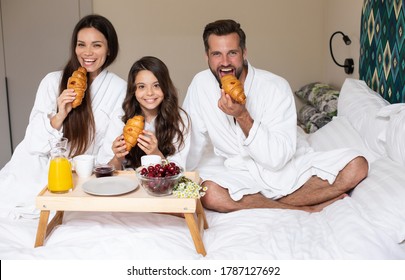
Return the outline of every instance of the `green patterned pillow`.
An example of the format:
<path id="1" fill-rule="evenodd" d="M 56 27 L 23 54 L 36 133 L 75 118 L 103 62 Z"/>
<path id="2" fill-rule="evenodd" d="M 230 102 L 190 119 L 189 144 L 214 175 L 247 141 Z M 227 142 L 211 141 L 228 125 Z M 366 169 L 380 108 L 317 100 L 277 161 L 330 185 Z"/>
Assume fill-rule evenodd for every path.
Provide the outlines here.
<path id="1" fill-rule="evenodd" d="M 332 116 L 331 118 L 327 113 L 323 112 L 319 112 L 314 106 L 306 104 L 299 110 L 298 115 L 298 123 L 303 130 L 307 133 L 312 133 L 319 129 L 332 120 Z"/>
<path id="2" fill-rule="evenodd" d="M 329 85 L 318 82 L 314 82 L 306 85 L 301 88 L 295 92 L 296 96 L 306 104 L 309 104 L 313 106 L 320 112 L 324 112 L 330 117 L 337 116 L 337 105 L 338 101 L 339 91 L 335 89 Z"/>

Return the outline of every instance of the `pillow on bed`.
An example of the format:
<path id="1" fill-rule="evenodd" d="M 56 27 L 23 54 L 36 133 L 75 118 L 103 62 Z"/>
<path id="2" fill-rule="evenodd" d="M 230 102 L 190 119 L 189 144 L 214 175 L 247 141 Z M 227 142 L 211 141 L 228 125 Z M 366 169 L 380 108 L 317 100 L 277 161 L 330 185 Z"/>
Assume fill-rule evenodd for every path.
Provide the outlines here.
<path id="1" fill-rule="evenodd" d="M 345 116 L 349 121 L 357 132 L 362 136 L 366 146 L 378 155 L 383 156 L 387 155 L 385 148 L 385 135 L 386 127 L 388 124 L 388 117 L 381 117 L 377 115 L 381 108 L 382 108 L 390 104 L 377 93 L 369 88 L 364 81 L 348 78 L 347 78 L 344 83 L 340 92 L 338 103 L 338 116 Z"/>
<path id="2" fill-rule="evenodd" d="M 401 103 L 402 104 L 395 104 L 387 106 L 383 108 L 379 111 L 378 116 L 383 117 L 389 117 L 389 121 L 387 127 L 385 135 L 386 150 L 389 157 L 396 162 L 404 166 L 405 166 L 405 104 Z"/>
<path id="3" fill-rule="evenodd" d="M 330 117 L 336 116 L 337 112 L 337 108 L 339 93 L 340 92 L 332 87 L 332 86 L 318 82 L 314 82 L 306 85 L 301 88 L 297 91 L 295 93 L 305 104 L 309 104 L 313 106 L 320 112 L 325 113 Z"/>
<path id="4" fill-rule="evenodd" d="M 368 177 L 363 180 L 353 191 L 351 195 L 352 199 L 359 203 L 363 213 L 370 223 L 374 224 L 385 230 L 387 234 L 391 236 L 395 241 L 399 243 L 405 240 L 405 177 L 404 166 L 398 164 L 387 157 L 376 159 L 371 165 Z"/>
<path id="5" fill-rule="evenodd" d="M 371 163 L 378 157 L 367 148 L 359 134 L 352 126 L 345 116 L 339 117 L 334 117 L 331 122 L 321 128 L 312 134 L 308 135 L 308 141 L 311 147 L 316 151 L 326 151 L 334 149 L 346 148 L 350 148 L 355 149 L 362 153 L 367 160 Z"/>
<path id="6" fill-rule="evenodd" d="M 324 112 L 319 112 L 316 108 L 311 105 L 305 104 L 299 111 L 297 117 L 298 117 L 298 121 L 300 125 L 304 130 L 307 133 L 312 133 L 316 131 L 320 128 L 331 121 L 331 117 L 329 116 Z"/>

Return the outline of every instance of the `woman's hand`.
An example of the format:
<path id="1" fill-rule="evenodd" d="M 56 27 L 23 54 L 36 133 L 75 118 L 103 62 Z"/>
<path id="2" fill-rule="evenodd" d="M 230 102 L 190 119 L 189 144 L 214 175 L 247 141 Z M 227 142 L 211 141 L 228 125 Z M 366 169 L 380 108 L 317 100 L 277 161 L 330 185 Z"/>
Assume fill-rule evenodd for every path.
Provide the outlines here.
<path id="1" fill-rule="evenodd" d="M 143 130 L 143 133 L 139 135 L 137 142 L 138 142 L 138 147 L 144 151 L 146 155 L 158 155 L 164 158 L 163 154 L 162 154 L 158 148 L 158 141 L 155 135 L 151 131 Z"/>
<path id="2" fill-rule="evenodd" d="M 56 115 L 52 117 L 51 122 L 52 127 L 58 130 L 62 127 L 63 122 L 72 109 L 72 102 L 74 101 L 76 94 L 73 89 L 65 89 L 57 99 L 57 113 Z"/>

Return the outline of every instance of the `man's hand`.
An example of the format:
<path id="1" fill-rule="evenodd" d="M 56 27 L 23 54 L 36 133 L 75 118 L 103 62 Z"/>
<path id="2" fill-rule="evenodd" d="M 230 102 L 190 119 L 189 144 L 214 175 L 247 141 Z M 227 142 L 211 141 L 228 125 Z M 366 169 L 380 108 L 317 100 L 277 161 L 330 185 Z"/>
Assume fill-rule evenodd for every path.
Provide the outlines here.
<path id="1" fill-rule="evenodd" d="M 235 101 L 227 94 L 225 92 L 222 88 L 221 90 L 221 96 L 218 102 L 218 106 L 225 114 L 235 117 L 233 118 L 237 118 L 243 113 L 241 112 L 246 111 L 245 105 L 244 104 L 240 104 Z"/>
<path id="2" fill-rule="evenodd" d="M 245 105 L 246 104 L 240 104 L 235 101 L 227 94 L 225 92 L 222 88 L 221 91 L 221 97 L 218 102 L 218 107 L 226 114 L 234 117 L 234 118 L 238 123 L 247 138 L 249 134 L 250 129 L 253 125 L 254 120 L 251 117 Z"/>

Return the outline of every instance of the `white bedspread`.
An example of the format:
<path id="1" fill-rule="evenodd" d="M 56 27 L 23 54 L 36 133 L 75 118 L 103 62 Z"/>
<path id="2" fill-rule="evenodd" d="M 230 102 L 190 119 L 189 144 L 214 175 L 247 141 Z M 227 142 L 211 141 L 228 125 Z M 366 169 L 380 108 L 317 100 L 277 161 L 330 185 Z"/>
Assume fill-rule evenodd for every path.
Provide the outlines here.
<path id="1" fill-rule="evenodd" d="M 0 259 L 7 259 L 162 259 L 297 259 L 405 259 L 405 250 L 382 231 L 370 226 L 369 222 L 363 218 L 355 201 L 348 197 L 328 207 L 323 212 L 310 214 L 302 211 L 260 209 L 239 211 L 227 214 L 206 211 L 209 227 L 206 231 L 203 238 L 207 253 L 206 258 L 196 253 L 188 228 L 183 218 L 170 215 L 147 213 L 124 213 L 66 212 L 62 226 L 57 227 L 43 247 L 34 248 L 35 238 L 38 220 L 28 219 L 16 220 L 0 219 Z"/>

